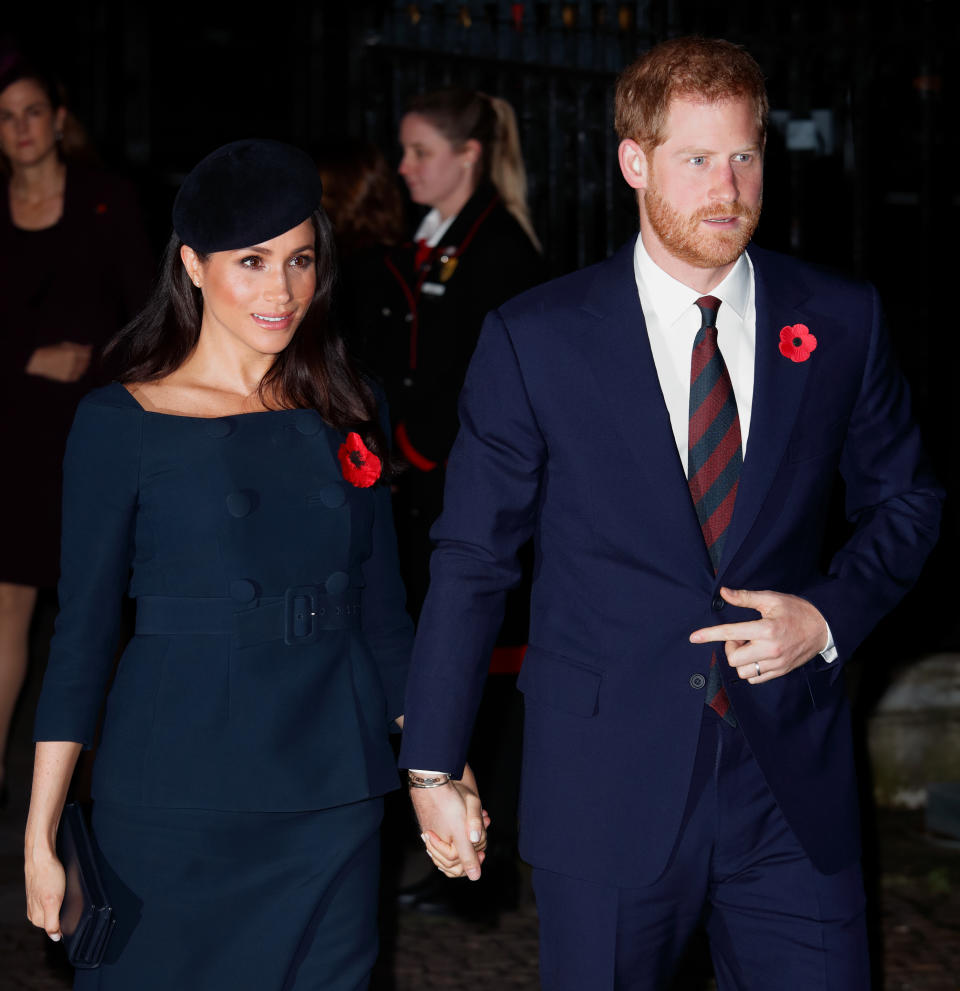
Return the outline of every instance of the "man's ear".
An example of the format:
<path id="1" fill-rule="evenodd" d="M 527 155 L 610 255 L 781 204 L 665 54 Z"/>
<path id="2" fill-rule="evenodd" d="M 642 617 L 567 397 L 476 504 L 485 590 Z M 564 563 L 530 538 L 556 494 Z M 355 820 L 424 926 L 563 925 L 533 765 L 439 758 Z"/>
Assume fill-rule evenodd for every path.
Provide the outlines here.
<path id="1" fill-rule="evenodd" d="M 637 142 L 631 139 L 625 139 L 619 144 L 618 155 L 619 165 L 624 179 L 630 187 L 639 191 L 646 188 L 648 176 L 648 166 L 647 157 Z"/>

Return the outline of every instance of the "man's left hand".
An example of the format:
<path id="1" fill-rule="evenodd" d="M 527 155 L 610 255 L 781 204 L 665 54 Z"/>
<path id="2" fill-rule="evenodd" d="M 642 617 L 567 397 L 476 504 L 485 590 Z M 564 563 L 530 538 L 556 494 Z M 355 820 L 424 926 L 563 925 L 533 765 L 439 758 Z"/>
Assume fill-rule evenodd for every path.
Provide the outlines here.
<path id="1" fill-rule="evenodd" d="M 734 606 L 753 609 L 762 614 L 760 619 L 715 626 L 694 631 L 690 636 L 691 643 L 723 642 L 728 663 L 736 669 L 738 676 L 752 684 L 759 684 L 782 676 L 804 664 L 826 647 L 828 639 L 828 626 L 822 614 L 808 601 L 798 596 L 770 591 L 733 590 L 721 587 L 720 593 L 725 601 Z"/>

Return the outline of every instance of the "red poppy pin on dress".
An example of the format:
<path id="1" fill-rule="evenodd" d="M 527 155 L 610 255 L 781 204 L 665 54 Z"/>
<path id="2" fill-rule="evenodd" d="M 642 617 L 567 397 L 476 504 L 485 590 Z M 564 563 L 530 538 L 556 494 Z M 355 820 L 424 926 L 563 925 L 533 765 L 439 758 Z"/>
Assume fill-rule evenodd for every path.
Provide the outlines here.
<path id="1" fill-rule="evenodd" d="M 817 340 L 804 323 L 783 327 L 780 333 L 779 351 L 793 362 L 801 362 L 806 361 L 817 346 Z"/>
<path id="2" fill-rule="evenodd" d="M 382 465 L 380 459 L 367 448 L 358 433 L 350 432 L 347 436 L 346 442 L 339 447 L 338 457 L 345 479 L 355 486 L 364 488 L 372 486 L 380 477 Z"/>

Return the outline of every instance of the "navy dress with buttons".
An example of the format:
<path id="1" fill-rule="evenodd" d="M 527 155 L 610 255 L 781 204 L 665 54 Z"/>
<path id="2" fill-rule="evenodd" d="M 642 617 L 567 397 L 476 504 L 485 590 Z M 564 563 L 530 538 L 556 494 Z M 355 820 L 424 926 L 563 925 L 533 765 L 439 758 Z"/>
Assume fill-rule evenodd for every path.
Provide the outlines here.
<path id="1" fill-rule="evenodd" d="M 35 739 L 92 743 L 112 669 L 124 594 L 137 600 L 137 624 L 109 690 L 94 775 L 94 834 L 118 921 L 103 967 L 77 975 L 76 988 L 362 989 L 376 952 L 377 831 L 383 794 L 399 784 L 388 729 L 401 710 L 413 627 L 405 610 L 387 487 L 356 488 L 344 478 L 337 453 L 345 438 L 312 410 L 279 410 L 210 419 L 146 412 L 120 384 L 92 392 L 79 406 L 66 454 L 60 612 L 37 716 Z"/>

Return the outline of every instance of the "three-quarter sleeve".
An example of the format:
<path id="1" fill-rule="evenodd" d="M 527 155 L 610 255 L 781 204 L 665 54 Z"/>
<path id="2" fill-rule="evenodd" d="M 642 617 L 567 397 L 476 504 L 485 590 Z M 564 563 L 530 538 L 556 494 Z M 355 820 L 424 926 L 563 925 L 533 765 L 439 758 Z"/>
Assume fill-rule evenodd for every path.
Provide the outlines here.
<path id="1" fill-rule="evenodd" d="M 375 505 L 372 538 L 373 553 L 362 566 L 365 585 L 362 624 L 363 634 L 372 651 L 378 667 L 387 702 L 387 715 L 391 721 L 402 714 L 413 638 L 413 623 L 406 609 L 406 592 L 401 578 L 389 488 L 380 485 L 374 493 Z"/>
<path id="2" fill-rule="evenodd" d="M 371 540 L 372 553 L 362 566 L 365 584 L 362 630 L 376 660 L 387 701 L 388 717 L 391 721 L 402 714 L 414 632 L 413 624 L 406 608 L 406 592 L 401 576 L 390 490 L 386 485 L 377 485 L 373 493 L 374 511 Z M 387 402 L 381 389 L 373 387 L 381 425 L 387 439 L 391 436 Z"/>
<path id="3" fill-rule="evenodd" d="M 101 398 L 99 389 L 80 404 L 69 436 L 64 462 L 63 517 L 58 615 L 35 722 L 35 740 L 80 741 L 87 749 L 92 745 L 118 641 L 123 600 L 128 584 L 134 544 L 134 524 L 138 493 L 142 412 L 127 406 L 116 406 Z"/>

